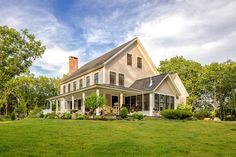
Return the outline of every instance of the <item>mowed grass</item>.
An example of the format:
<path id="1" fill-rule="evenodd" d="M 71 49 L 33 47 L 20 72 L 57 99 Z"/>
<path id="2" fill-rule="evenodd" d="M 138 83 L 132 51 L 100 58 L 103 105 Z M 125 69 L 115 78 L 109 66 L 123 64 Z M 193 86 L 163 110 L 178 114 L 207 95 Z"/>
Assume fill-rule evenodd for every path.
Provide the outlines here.
<path id="1" fill-rule="evenodd" d="M 86 157 L 99 156 L 148 156 L 152 157 L 165 156 L 173 157 L 180 156 L 202 157 L 229 156 L 236 157 L 236 123 L 231 122 L 221 122 L 219 123 L 207 121 L 181 121 L 159 120 L 131 121 L 90 121 L 46 119 L 25 119 L 25 120 L 6 122 L 0 122 L 0 156 L 7 156 L 11 157 L 16 156 L 46 156 L 50 157 L 57 156 L 82 156 Z"/>

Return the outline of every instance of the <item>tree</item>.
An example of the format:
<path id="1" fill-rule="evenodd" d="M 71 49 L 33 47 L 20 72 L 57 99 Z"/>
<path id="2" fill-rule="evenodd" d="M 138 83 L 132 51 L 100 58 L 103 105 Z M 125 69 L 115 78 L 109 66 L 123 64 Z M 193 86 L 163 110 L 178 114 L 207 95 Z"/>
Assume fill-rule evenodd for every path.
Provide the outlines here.
<path id="1" fill-rule="evenodd" d="M 83 103 L 85 103 L 85 107 L 91 110 L 91 112 L 94 116 L 95 110 L 99 107 L 101 107 L 105 105 L 106 104 L 106 100 L 105 96 L 99 96 L 95 93 L 91 93 L 90 96 L 89 96 L 85 98 L 85 102 Z"/>
<path id="2" fill-rule="evenodd" d="M 43 54 L 46 48 L 45 46 L 42 46 L 41 42 L 36 40 L 34 35 L 29 33 L 27 29 L 21 30 L 21 32 L 17 32 L 15 29 L 7 27 L 8 26 L 0 26 L 0 80 L 0 94 L 4 89 L 4 85 L 10 80 L 23 73 L 29 72 L 29 68 L 32 64 L 33 60 L 34 60 L 39 57 Z"/>
<path id="3" fill-rule="evenodd" d="M 178 74 L 186 88 L 190 96 L 188 98 L 188 103 L 192 105 L 193 106 L 195 106 L 200 95 L 201 85 L 199 81 L 200 79 L 202 67 L 200 63 L 190 60 L 188 60 L 182 57 L 177 56 L 168 60 L 160 61 L 160 65 L 158 69 L 161 73 L 178 73 Z"/>
<path id="4" fill-rule="evenodd" d="M 205 94 L 209 96 L 209 99 L 211 99 L 214 106 L 219 106 L 220 110 L 220 115 L 221 119 L 225 119 L 226 112 L 228 107 L 227 106 L 227 105 L 232 104 L 233 95 L 236 88 L 236 62 L 228 61 L 229 62 L 219 63 L 213 63 L 204 67 L 202 71 L 201 83 L 202 85 L 202 94 Z"/>
<path id="5" fill-rule="evenodd" d="M 40 77 L 35 77 L 32 75 L 28 75 L 24 76 L 18 77 L 16 79 L 12 79 L 5 84 L 5 89 L 0 96 L 0 105 L 2 105 L 5 110 L 5 115 L 14 111 L 14 109 L 18 108 L 20 104 L 24 104 L 26 107 L 26 113 L 30 113 L 28 112 L 33 109 L 36 105 L 41 108 L 45 107 L 45 105 L 47 102 L 47 98 L 50 97 L 57 95 L 59 92 L 59 85 L 60 79 L 56 78 Z"/>

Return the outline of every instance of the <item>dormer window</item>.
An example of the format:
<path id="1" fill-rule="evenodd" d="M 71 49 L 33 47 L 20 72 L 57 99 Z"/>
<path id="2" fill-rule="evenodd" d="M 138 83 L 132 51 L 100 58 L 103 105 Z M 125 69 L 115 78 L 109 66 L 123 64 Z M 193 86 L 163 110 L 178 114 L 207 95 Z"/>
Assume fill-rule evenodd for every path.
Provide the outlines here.
<path id="1" fill-rule="evenodd" d="M 127 54 L 127 65 L 133 66 L 132 65 L 132 55 L 131 54 Z"/>
<path id="2" fill-rule="evenodd" d="M 86 86 L 89 86 L 90 84 L 90 76 L 87 76 L 86 79 Z"/>
<path id="3" fill-rule="evenodd" d="M 142 66 L 142 58 L 141 57 L 137 57 L 137 68 L 140 68 L 141 70 Z"/>

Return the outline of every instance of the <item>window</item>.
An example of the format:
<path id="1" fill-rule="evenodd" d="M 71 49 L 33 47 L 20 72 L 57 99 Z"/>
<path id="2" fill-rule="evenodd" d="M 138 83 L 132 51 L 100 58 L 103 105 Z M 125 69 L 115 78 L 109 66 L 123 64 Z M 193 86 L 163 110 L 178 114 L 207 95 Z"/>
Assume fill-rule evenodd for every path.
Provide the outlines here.
<path id="1" fill-rule="evenodd" d="M 90 84 L 90 76 L 87 76 L 86 79 L 86 86 L 89 86 Z"/>
<path id="2" fill-rule="evenodd" d="M 160 95 L 159 94 L 155 94 L 155 111 L 159 111 L 159 103 Z"/>
<path id="3" fill-rule="evenodd" d="M 165 109 L 174 109 L 174 96 L 170 96 L 166 95 L 155 94 L 155 107 L 156 111 L 161 111 Z"/>
<path id="4" fill-rule="evenodd" d="M 83 88 L 83 79 L 80 79 L 79 84 L 80 89 Z"/>
<path id="5" fill-rule="evenodd" d="M 99 80 L 98 73 L 95 73 L 94 76 L 94 84 L 98 84 L 99 82 Z"/>
<path id="6" fill-rule="evenodd" d="M 137 104 L 136 111 L 142 111 L 142 95 L 137 95 Z"/>
<path id="7" fill-rule="evenodd" d="M 170 96 L 170 108 L 173 109 L 174 109 L 174 96 Z"/>
<path id="8" fill-rule="evenodd" d="M 137 111 L 136 110 L 136 96 L 131 96 L 131 112 Z"/>
<path id="9" fill-rule="evenodd" d="M 63 89 L 63 93 L 67 92 L 66 91 L 66 86 L 64 84 Z"/>
<path id="10" fill-rule="evenodd" d="M 131 65 L 132 67 L 132 55 L 131 54 L 127 54 L 127 65 Z"/>
<path id="11" fill-rule="evenodd" d="M 120 86 L 124 86 L 124 74 L 119 74 L 119 84 Z"/>
<path id="12" fill-rule="evenodd" d="M 76 81 L 74 81 L 73 84 L 73 91 L 77 90 L 76 89 Z"/>
<path id="13" fill-rule="evenodd" d="M 114 84 L 116 84 L 116 73 L 114 72 L 110 72 L 110 84 L 116 85 Z"/>
<path id="14" fill-rule="evenodd" d="M 142 58 L 138 57 L 137 58 L 137 67 L 141 69 L 142 67 Z"/>
<path id="15" fill-rule="evenodd" d="M 68 84 L 68 92 L 72 91 L 71 90 L 71 86 L 72 85 Z"/>
<path id="16" fill-rule="evenodd" d="M 149 109 L 149 94 L 144 94 L 144 111 L 148 111 Z"/>

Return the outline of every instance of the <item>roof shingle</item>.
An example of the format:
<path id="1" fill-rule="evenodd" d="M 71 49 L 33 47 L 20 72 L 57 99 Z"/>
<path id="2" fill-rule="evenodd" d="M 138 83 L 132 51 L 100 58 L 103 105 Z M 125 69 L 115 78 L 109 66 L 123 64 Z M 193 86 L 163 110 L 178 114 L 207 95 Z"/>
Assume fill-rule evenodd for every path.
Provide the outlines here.
<path id="1" fill-rule="evenodd" d="M 155 89 L 162 81 L 168 74 L 162 74 L 154 76 L 141 79 L 135 81 L 129 88 L 138 89 L 138 90 L 147 91 L 151 91 Z M 152 78 L 152 83 L 150 86 L 150 81 Z"/>

